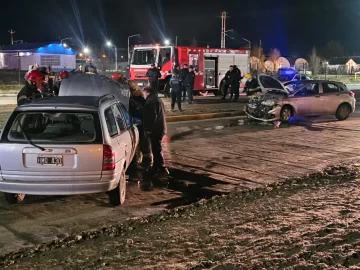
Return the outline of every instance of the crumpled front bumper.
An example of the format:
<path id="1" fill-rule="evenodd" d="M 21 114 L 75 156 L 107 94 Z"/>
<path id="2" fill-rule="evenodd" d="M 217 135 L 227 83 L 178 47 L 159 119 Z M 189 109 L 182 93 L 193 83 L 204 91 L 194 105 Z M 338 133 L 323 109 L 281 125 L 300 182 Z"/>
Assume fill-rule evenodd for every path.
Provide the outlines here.
<path id="1" fill-rule="evenodd" d="M 244 110 L 244 111 L 249 118 L 256 120 L 265 122 L 269 122 L 276 121 L 280 119 L 280 116 L 281 106 L 278 105 L 273 108 L 267 112 L 266 117 L 258 118 L 260 117 L 255 117 L 255 116 L 251 114 L 251 109 L 248 108 L 248 105 L 245 105 Z"/>

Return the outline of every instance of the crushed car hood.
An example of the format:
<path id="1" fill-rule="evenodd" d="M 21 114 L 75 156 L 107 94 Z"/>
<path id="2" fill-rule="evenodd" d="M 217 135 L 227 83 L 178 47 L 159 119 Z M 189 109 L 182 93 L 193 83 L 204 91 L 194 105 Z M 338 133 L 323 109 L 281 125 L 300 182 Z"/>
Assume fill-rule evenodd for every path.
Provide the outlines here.
<path id="1" fill-rule="evenodd" d="M 278 95 L 288 95 L 289 93 L 288 91 L 282 83 L 276 79 L 268 75 L 264 74 L 259 74 L 257 78 L 259 85 L 261 88 L 262 89 L 262 93 L 264 93 L 267 95 L 273 95 L 274 97 Z"/>

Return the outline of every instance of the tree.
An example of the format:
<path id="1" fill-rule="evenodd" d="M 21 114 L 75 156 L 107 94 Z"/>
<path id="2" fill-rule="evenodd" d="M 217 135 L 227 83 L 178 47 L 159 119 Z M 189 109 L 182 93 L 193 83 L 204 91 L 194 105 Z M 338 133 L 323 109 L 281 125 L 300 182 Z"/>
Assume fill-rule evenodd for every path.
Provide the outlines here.
<path id="1" fill-rule="evenodd" d="M 258 46 L 253 46 L 251 50 L 250 55 L 251 57 L 255 57 L 260 60 L 259 61 L 257 64 L 257 70 L 263 72 L 265 72 L 265 56 L 263 52 L 263 48 L 262 48 Z"/>
<path id="2" fill-rule="evenodd" d="M 274 63 L 273 64 L 275 69 L 276 72 L 280 67 L 280 63 L 279 59 L 281 56 L 280 50 L 276 48 L 273 49 L 271 49 L 270 52 L 269 60 Z"/>
<path id="3" fill-rule="evenodd" d="M 345 55 L 344 50 L 344 49 L 339 42 L 333 41 L 331 41 L 327 43 L 325 47 L 322 48 L 319 52 L 320 56 L 325 59 L 329 60 L 330 58 L 337 57 L 342 57 Z"/>
<path id="4" fill-rule="evenodd" d="M 317 55 L 317 51 L 315 47 L 312 50 L 311 54 L 309 58 L 310 58 L 310 63 L 312 74 L 313 75 L 317 75 L 319 72 L 320 68 L 321 58 Z"/>

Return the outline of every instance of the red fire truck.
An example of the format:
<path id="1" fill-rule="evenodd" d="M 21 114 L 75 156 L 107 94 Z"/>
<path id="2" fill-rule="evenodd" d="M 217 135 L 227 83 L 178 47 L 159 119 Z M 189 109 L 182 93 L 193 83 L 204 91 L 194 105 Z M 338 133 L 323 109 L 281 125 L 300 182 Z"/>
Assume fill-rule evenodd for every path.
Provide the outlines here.
<path id="1" fill-rule="evenodd" d="M 221 87 L 221 83 L 230 65 L 237 65 L 243 74 L 249 72 L 249 51 L 244 49 L 224 49 L 197 47 L 173 46 L 160 46 L 160 44 L 149 44 L 147 45 L 135 45 L 130 64 L 130 78 L 137 81 L 140 86 L 145 86 L 148 82 L 146 74 L 151 65 L 154 64 L 160 68 L 161 78 L 159 79 L 160 85 L 160 91 L 166 94 L 170 92 L 169 80 L 172 74 L 172 71 L 175 65 L 182 67 L 183 64 L 193 65 L 196 72 L 194 91 L 207 92 L 211 91 L 216 94 Z"/>

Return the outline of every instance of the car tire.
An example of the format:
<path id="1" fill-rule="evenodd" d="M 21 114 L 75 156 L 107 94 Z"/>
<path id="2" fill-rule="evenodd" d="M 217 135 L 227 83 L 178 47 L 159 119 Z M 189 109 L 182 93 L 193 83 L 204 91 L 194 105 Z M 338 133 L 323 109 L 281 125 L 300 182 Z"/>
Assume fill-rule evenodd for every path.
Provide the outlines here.
<path id="1" fill-rule="evenodd" d="M 338 108 L 335 115 L 336 117 L 339 121 L 343 121 L 347 119 L 348 119 L 349 115 L 350 117 L 351 110 L 350 106 L 347 104 L 341 104 Z"/>
<path id="2" fill-rule="evenodd" d="M 283 123 L 288 123 L 290 120 L 291 116 L 293 116 L 293 112 L 291 107 L 289 106 L 283 106 L 282 110 L 281 108 L 280 117 L 280 121 Z"/>
<path id="3" fill-rule="evenodd" d="M 6 199 L 7 203 L 12 204 L 16 204 L 20 203 L 24 200 L 25 196 L 25 194 L 20 194 L 8 193 L 4 193 L 5 201 Z"/>
<path id="4" fill-rule="evenodd" d="M 118 186 L 114 189 L 108 192 L 109 200 L 110 204 L 113 206 L 118 206 L 124 204 L 126 195 L 126 180 L 125 167 L 122 172 L 120 177 Z"/>

